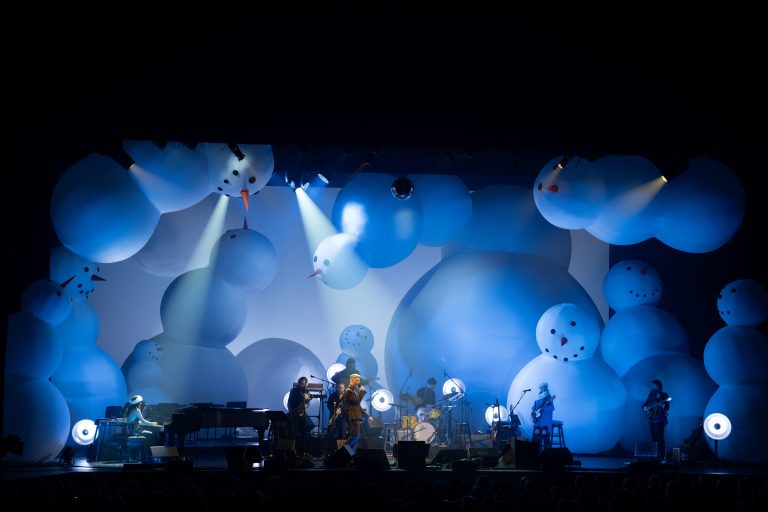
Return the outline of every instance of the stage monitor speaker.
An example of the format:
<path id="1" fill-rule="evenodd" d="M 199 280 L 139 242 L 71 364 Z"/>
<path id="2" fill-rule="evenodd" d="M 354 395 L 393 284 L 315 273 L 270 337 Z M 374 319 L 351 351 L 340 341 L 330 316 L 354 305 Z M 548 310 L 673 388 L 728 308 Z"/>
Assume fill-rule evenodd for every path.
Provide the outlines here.
<path id="1" fill-rule="evenodd" d="M 253 469 L 253 464 L 259 462 L 263 462 L 263 456 L 259 448 L 254 446 L 225 446 L 224 449 L 228 469 L 235 470 L 249 470 Z"/>
<path id="2" fill-rule="evenodd" d="M 463 449 L 445 449 L 440 449 L 434 457 L 431 462 L 433 464 L 439 464 L 443 465 L 448 464 L 456 460 L 465 459 L 467 458 L 467 451 Z"/>
<path id="3" fill-rule="evenodd" d="M 501 463 L 506 466 L 514 465 L 515 469 L 538 469 L 540 460 L 539 449 L 539 443 L 526 441 L 516 439 L 502 450 Z"/>
<path id="4" fill-rule="evenodd" d="M 390 468 L 386 453 L 384 449 L 372 449 L 358 448 L 353 459 L 354 465 L 359 469 L 381 470 L 385 470 Z"/>
<path id="5" fill-rule="evenodd" d="M 398 441 L 395 446 L 394 450 L 396 454 L 398 468 L 410 470 L 417 470 L 424 469 L 426 465 L 426 461 L 429 451 L 429 444 L 423 441 Z"/>
<path id="6" fill-rule="evenodd" d="M 545 449 L 541 452 L 540 459 L 542 466 L 545 470 L 560 469 L 564 469 L 565 466 L 573 464 L 573 455 L 567 447 L 553 448 L 550 447 Z"/>
<path id="7" fill-rule="evenodd" d="M 641 461 L 655 461 L 659 459 L 658 448 L 658 442 L 636 442 L 635 445 L 634 456 L 636 460 Z"/>
<path id="8" fill-rule="evenodd" d="M 337 468 L 346 466 L 350 462 L 352 458 L 349 451 L 342 445 L 333 453 L 324 459 L 323 463 L 326 468 Z"/>
<path id="9" fill-rule="evenodd" d="M 487 468 L 495 467 L 498 463 L 500 454 L 496 448 L 469 448 L 469 459 L 482 459 L 482 467 Z"/>
<path id="10" fill-rule="evenodd" d="M 381 437 L 365 437 L 360 439 L 358 446 L 358 449 L 362 448 L 365 449 L 377 449 L 385 450 L 385 440 Z"/>

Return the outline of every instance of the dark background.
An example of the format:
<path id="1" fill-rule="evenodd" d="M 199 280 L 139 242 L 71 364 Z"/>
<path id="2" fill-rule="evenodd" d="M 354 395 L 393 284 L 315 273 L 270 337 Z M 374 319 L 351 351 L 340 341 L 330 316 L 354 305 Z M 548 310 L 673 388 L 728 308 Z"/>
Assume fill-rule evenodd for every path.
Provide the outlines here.
<path id="1" fill-rule="evenodd" d="M 339 157 L 405 147 L 440 155 L 486 155 L 447 166 L 466 180 L 513 182 L 521 176 L 520 154 L 541 166 L 550 155 L 573 154 L 591 158 L 612 154 L 639 154 L 652 159 L 663 171 L 690 156 L 706 155 L 723 161 L 739 175 L 746 190 L 746 215 L 740 231 L 725 247 L 704 255 L 682 253 L 654 240 L 632 246 L 611 248 L 612 264 L 627 258 L 645 259 L 658 268 L 666 289 L 661 305 L 679 319 L 691 338 L 694 355 L 701 356 L 706 339 L 723 325 L 716 312 L 716 293 L 731 280 L 748 277 L 768 285 L 763 247 L 766 215 L 764 55 L 760 54 L 762 31 L 746 12 L 733 19 L 718 11 L 695 16 L 606 16 L 581 19 L 551 12 L 545 20 L 530 20 L 517 16 L 422 18 L 389 17 L 348 19 L 330 15 L 294 19 L 261 17 L 233 11 L 223 18 L 212 15 L 163 19 L 125 15 L 118 20 L 45 22 L 34 17 L 8 21 L 22 36 L 6 36 L 5 108 L 14 158 L 4 172 L 7 178 L 4 207 L 6 275 L 4 320 L 19 309 L 20 294 L 31 281 L 48 277 L 48 250 L 58 243 L 49 218 L 49 202 L 56 180 L 68 166 L 93 151 L 113 152 L 124 139 L 271 143 L 286 153 L 338 152 Z M 367 170 L 409 171 L 371 166 Z M 285 163 L 276 157 L 276 170 Z"/>

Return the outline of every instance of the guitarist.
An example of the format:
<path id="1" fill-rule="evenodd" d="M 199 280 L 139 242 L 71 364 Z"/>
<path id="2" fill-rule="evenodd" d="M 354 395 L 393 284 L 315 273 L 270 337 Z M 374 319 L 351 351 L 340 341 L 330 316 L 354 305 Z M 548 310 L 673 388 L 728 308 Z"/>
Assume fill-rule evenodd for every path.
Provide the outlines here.
<path id="1" fill-rule="evenodd" d="M 293 386 L 289 393 L 288 400 L 288 415 L 290 428 L 292 437 L 296 440 L 296 447 L 297 453 L 301 456 L 305 455 L 309 450 L 309 435 L 311 431 L 315 426 L 313 421 L 309 418 L 306 412 L 311 397 L 307 388 L 308 379 L 302 375 Z"/>
<path id="2" fill-rule="evenodd" d="M 551 434 L 553 414 L 554 408 L 553 401 L 555 397 L 551 395 L 548 387 L 548 383 L 544 382 L 539 385 L 539 397 L 533 404 L 531 413 L 534 427 L 546 427 L 546 432 L 551 433 L 543 439 L 543 447 L 549 447 L 551 443 Z M 539 440 L 538 435 L 534 435 L 531 441 L 538 442 Z"/>
<path id="3" fill-rule="evenodd" d="M 643 410 L 648 418 L 650 427 L 652 441 L 658 443 L 658 452 L 662 459 L 666 460 L 665 428 L 668 421 L 668 412 L 670 404 L 670 396 L 662 390 L 662 383 L 658 378 L 651 381 L 652 388 L 647 398 L 643 404 Z"/>
<path id="4" fill-rule="evenodd" d="M 327 402 L 327 406 L 329 411 L 328 434 L 328 453 L 333 453 L 336 448 L 336 440 L 346 438 L 347 424 L 346 414 L 343 408 L 343 399 L 346 388 L 344 382 L 340 382 L 336 387 L 336 391 L 330 395 Z"/>

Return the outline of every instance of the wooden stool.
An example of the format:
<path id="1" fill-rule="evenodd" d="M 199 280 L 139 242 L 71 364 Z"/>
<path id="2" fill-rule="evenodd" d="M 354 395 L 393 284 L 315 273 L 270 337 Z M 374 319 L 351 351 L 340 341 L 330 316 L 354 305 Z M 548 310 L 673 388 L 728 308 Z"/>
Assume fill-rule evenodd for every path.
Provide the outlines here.
<path id="1" fill-rule="evenodd" d="M 128 457 L 128 462 L 141 462 L 147 438 L 143 436 L 128 436 L 126 442 L 127 451 Z"/>
<path id="2" fill-rule="evenodd" d="M 550 443 L 550 434 L 548 426 L 540 425 L 534 425 L 533 430 L 532 439 L 533 443 L 538 441 L 540 451 L 544 448 L 549 447 Z"/>
<path id="3" fill-rule="evenodd" d="M 564 438 L 563 427 L 563 421 L 552 421 L 552 429 L 550 441 L 550 445 L 553 447 L 565 448 L 566 446 Z"/>

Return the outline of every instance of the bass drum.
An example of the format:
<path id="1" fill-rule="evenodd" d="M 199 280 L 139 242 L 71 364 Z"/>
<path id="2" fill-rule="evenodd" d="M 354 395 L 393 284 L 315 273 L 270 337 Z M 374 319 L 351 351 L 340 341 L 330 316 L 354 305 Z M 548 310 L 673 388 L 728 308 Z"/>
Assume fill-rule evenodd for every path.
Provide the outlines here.
<path id="1" fill-rule="evenodd" d="M 435 427 L 431 424 L 427 422 L 420 422 L 413 428 L 413 439 L 417 441 L 421 441 L 425 442 L 429 444 L 434 440 L 436 433 Z"/>

